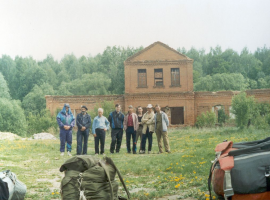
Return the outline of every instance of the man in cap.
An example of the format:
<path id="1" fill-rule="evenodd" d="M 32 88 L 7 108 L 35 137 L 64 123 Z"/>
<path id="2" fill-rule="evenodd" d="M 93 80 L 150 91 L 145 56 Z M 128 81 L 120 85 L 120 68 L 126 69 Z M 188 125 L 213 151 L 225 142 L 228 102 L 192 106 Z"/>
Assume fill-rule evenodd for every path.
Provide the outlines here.
<path id="1" fill-rule="evenodd" d="M 118 104 L 116 104 L 115 107 L 115 111 L 111 112 L 108 118 L 111 128 L 111 137 L 112 139 L 110 149 L 111 154 L 112 152 L 113 154 L 116 149 L 116 153 L 119 153 L 121 146 L 123 134 L 123 127 L 124 115 L 121 111 L 121 106 Z"/>
<path id="2" fill-rule="evenodd" d="M 126 132 L 126 137 L 127 153 L 131 153 L 130 140 L 132 137 L 133 145 L 133 154 L 136 154 L 136 132 L 138 128 L 139 124 L 138 123 L 138 119 L 137 114 L 133 113 L 133 106 L 131 105 L 127 108 L 129 108 L 128 114 L 124 116 L 124 129 Z"/>
<path id="3" fill-rule="evenodd" d="M 80 154 L 86 155 L 87 153 L 88 140 L 90 127 L 91 125 L 91 117 L 87 112 L 87 107 L 83 105 L 82 107 L 81 105 L 81 113 L 78 114 L 76 119 L 76 123 L 78 128 L 77 135 L 77 155 L 82 155 Z M 82 148 L 82 140 L 84 144 Z"/>
<path id="4" fill-rule="evenodd" d="M 142 120 L 143 127 L 142 134 L 141 149 L 140 153 L 143 154 L 145 153 L 146 140 L 148 139 L 148 152 L 150 155 L 152 148 L 152 137 L 154 130 L 154 113 L 152 107 L 153 107 L 152 104 L 148 104 L 147 108 L 147 112 L 143 115 Z"/>
<path id="5" fill-rule="evenodd" d="M 67 151 L 69 156 L 71 156 L 71 152 L 72 146 L 71 148 L 72 142 L 72 128 L 73 128 L 75 124 L 75 120 L 71 111 L 69 104 L 66 103 L 61 111 L 58 113 L 57 118 L 57 122 L 59 126 L 60 130 L 60 148 L 61 156 L 63 156 L 65 151 L 65 145 L 67 142 Z"/>

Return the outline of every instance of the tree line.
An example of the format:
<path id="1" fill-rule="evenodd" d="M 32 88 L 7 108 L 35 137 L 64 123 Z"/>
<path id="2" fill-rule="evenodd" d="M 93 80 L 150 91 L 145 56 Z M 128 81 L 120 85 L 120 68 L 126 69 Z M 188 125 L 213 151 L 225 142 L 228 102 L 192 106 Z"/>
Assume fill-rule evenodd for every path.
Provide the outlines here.
<path id="1" fill-rule="evenodd" d="M 223 52 L 220 46 L 218 46 L 210 49 L 209 53 L 206 53 L 204 49 L 198 50 L 192 48 L 188 51 L 185 50 L 185 48 L 179 48 L 178 51 L 186 55 L 194 60 L 193 71 L 194 91 L 209 91 L 232 90 L 262 89 L 266 88 L 270 88 L 270 49 L 265 46 L 257 49 L 253 54 L 247 48 L 243 48 L 240 54 L 232 49 L 227 49 Z"/>
<path id="2" fill-rule="evenodd" d="M 126 47 L 107 47 L 104 52 L 95 56 L 82 56 L 78 58 L 72 54 L 66 55 L 58 62 L 51 54 L 41 61 L 37 61 L 31 57 L 23 57 L 17 56 L 13 59 L 7 55 L 3 55 L 0 59 L 0 122 L 0 131 L 12 131 L 19 134 L 38 131 L 35 127 L 42 127 L 42 124 L 47 124 L 46 127 L 51 126 L 54 119 L 49 119 L 49 114 L 46 112 L 45 95 L 92 95 L 123 94 L 125 89 L 124 81 L 124 61 L 129 57 L 143 49 L 143 47 L 134 48 Z M 270 88 L 270 48 L 265 47 L 259 48 L 253 53 L 246 48 L 239 53 L 231 49 L 222 50 L 220 46 L 211 49 L 208 53 L 203 49 L 199 49 L 191 48 L 189 51 L 184 48 L 177 48 L 178 51 L 186 55 L 194 60 L 193 71 L 194 91 L 244 90 L 249 89 L 255 89 Z"/>

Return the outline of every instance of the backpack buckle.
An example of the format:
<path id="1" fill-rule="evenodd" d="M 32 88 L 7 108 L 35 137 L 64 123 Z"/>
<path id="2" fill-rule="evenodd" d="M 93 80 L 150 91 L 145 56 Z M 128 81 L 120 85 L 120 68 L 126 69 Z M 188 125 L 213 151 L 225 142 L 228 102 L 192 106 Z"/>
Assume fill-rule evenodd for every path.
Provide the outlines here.
<path id="1" fill-rule="evenodd" d="M 230 189 L 225 189 L 224 192 L 224 196 L 225 200 L 226 200 L 230 197 L 234 195 L 234 192 L 232 188 L 228 188 Z"/>
<path id="2" fill-rule="evenodd" d="M 269 177 L 270 175 L 270 167 L 268 166 L 266 166 L 265 169 L 265 177 Z"/>

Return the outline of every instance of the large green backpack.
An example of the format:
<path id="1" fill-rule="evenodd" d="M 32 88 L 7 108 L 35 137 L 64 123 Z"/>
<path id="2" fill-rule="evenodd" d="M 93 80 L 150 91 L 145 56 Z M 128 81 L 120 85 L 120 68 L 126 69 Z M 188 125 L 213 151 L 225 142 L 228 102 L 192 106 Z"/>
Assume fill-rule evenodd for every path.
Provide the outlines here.
<path id="1" fill-rule="evenodd" d="M 63 200 L 112 200 L 125 199 L 125 198 L 118 196 L 118 183 L 115 179 L 116 173 L 117 173 L 120 180 L 121 181 L 128 196 L 130 199 L 130 194 L 126 187 L 121 175 L 111 158 L 106 157 L 100 160 L 96 157 L 88 155 L 82 155 L 78 156 L 75 156 L 69 159 L 61 166 L 60 171 L 65 172 L 65 176 L 61 182 L 61 194 Z"/>

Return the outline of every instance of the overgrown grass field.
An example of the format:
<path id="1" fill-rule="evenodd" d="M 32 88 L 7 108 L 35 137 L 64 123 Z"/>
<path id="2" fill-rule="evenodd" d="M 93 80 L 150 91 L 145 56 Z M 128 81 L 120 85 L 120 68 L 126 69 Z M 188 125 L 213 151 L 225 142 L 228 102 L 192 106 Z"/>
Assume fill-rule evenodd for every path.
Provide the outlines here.
<path id="1" fill-rule="evenodd" d="M 164 197 L 161 199 L 184 199 L 190 197 L 197 199 L 208 199 L 207 181 L 210 165 L 215 156 L 214 149 L 216 145 L 226 139 L 234 142 L 258 140 L 269 136 L 268 130 L 257 130 L 252 128 L 241 130 L 234 128 L 201 129 L 191 128 L 186 128 L 184 129 L 170 129 L 169 134 L 170 144 L 172 153 L 157 154 L 158 150 L 156 138 L 154 133 L 152 154 L 136 155 L 126 153 L 126 148 L 125 137 L 123 137 L 122 148 L 119 154 L 109 154 L 109 148 L 111 139 L 109 133 L 106 137 L 105 150 L 106 155 L 113 159 L 123 176 L 129 190 L 131 191 L 132 199 L 158 199 Z M 27 185 L 27 192 L 26 199 L 30 200 L 41 200 L 60 199 L 59 188 L 63 173 L 59 173 L 59 168 L 69 156 L 60 157 L 59 146 L 59 141 L 16 140 L 14 141 L 2 140 L 0 143 L 0 171 L 8 169 L 16 173 L 19 179 Z M 88 154 L 94 155 L 94 146 L 93 137 L 89 137 Z M 76 143 L 75 136 L 73 136 L 72 154 L 76 154 Z M 124 195 L 122 187 L 119 194 Z"/>

